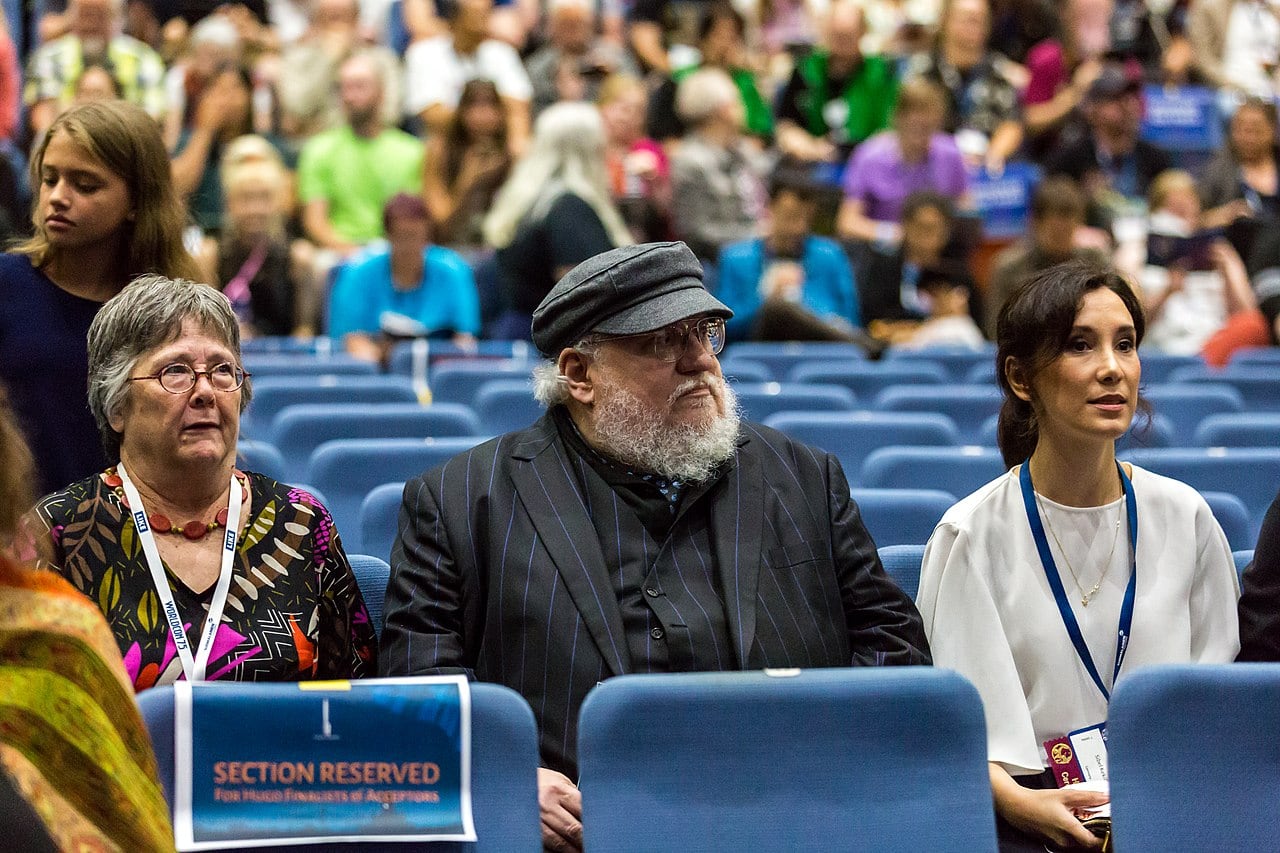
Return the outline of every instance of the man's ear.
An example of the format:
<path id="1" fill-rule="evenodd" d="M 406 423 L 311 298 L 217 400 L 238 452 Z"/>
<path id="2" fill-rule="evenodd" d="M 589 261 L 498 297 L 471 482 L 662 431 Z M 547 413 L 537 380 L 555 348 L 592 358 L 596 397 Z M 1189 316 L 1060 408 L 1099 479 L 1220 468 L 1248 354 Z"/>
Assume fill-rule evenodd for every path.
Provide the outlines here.
<path id="1" fill-rule="evenodd" d="M 1003 366 L 1006 378 L 1014 394 L 1023 401 L 1032 402 L 1031 387 L 1027 380 L 1026 373 L 1019 361 L 1014 356 L 1007 356 Z"/>
<path id="2" fill-rule="evenodd" d="M 557 359 L 557 367 L 572 399 L 584 405 L 591 405 L 594 401 L 594 384 L 588 370 L 592 360 L 580 351 L 572 348 L 565 348 Z"/>

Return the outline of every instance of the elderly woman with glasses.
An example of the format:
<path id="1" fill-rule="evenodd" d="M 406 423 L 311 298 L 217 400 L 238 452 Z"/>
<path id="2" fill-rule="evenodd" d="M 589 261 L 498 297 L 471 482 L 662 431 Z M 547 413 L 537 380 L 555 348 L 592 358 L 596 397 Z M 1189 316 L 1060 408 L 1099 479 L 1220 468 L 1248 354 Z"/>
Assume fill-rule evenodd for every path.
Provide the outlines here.
<path id="1" fill-rule="evenodd" d="M 147 275 L 135 281 L 102 308 L 89 329 L 89 403 L 112 466 L 41 500 L 33 512 L 52 537 L 53 567 L 101 607 L 113 631 L 135 691 L 183 679 L 255 681 L 362 677 L 376 672 L 376 643 L 365 605 L 327 509 L 307 492 L 234 468 L 240 415 L 251 398 L 251 386 L 241 365 L 237 323 L 226 297 L 207 285 Z"/>

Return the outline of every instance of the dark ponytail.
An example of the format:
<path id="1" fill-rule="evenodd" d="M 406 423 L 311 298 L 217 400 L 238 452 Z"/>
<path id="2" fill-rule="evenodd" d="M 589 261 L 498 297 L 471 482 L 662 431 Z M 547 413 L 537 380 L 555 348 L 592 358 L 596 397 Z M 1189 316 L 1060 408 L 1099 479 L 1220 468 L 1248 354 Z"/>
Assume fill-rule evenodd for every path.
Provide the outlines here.
<path id="1" fill-rule="evenodd" d="M 1084 296 L 1093 289 L 1106 288 L 1118 295 L 1133 318 L 1136 342 L 1140 344 L 1145 334 L 1145 318 L 1140 301 L 1126 281 L 1111 268 L 1080 260 L 1073 260 L 1049 268 L 1028 279 L 1015 289 L 1000 310 L 996 327 L 996 376 L 1004 398 L 998 420 L 997 439 L 1006 467 L 1011 468 L 1029 458 L 1038 443 L 1039 431 L 1034 406 L 1014 393 L 1006 372 L 1006 364 L 1011 358 L 1022 371 L 1023 381 L 1030 387 L 1038 373 L 1061 354 L 1067 343 Z"/>

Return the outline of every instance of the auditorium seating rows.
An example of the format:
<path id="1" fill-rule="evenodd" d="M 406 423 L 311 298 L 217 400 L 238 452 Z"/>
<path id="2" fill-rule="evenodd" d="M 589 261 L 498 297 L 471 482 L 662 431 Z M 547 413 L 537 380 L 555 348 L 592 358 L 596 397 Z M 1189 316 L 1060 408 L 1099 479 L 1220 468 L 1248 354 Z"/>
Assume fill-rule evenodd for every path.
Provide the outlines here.
<path id="1" fill-rule="evenodd" d="M 489 438 L 533 422 L 542 412 L 531 391 L 532 350 L 519 342 L 483 342 L 475 352 L 464 352 L 450 344 L 418 341 L 401 345 L 393 352 L 388 373 L 330 350 L 300 350 L 297 344 L 276 338 L 246 341 L 245 364 L 253 376 L 254 398 L 242 421 L 241 465 L 315 491 L 332 511 L 348 550 L 389 557 L 403 482 Z M 947 507 L 1005 470 L 995 440 L 1001 395 L 993 380 L 993 350 L 889 350 L 881 360 L 870 361 L 852 345 L 735 343 L 721 358 L 745 414 L 839 457 L 869 530 L 879 545 L 923 544 Z M 1203 493 L 1235 549 L 1251 548 L 1280 478 L 1280 348 L 1239 351 L 1227 369 L 1213 371 L 1197 358 L 1143 351 L 1143 397 L 1151 406 L 1118 443 L 1121 458 L 1187 482 Z"/>

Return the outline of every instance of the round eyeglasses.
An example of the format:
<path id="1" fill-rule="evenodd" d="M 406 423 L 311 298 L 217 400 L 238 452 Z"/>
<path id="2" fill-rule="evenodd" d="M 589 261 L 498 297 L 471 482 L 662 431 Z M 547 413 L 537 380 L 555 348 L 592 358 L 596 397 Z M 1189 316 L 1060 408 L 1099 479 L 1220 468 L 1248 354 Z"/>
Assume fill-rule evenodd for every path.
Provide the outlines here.
<path id="1" fill-rule="evenodd" d="M 189 392 L 195 385 L 200 375 L 206 376 L 214 390 L 225 392 L 231 392 L 241 388 L 246 378 L 251 375 L 232 362 L 223 362 L 200 371 L 185 363 L 174 363 L 164 366 L 156 373 L 143 376 L 129 377 L 129 381 L 157 380 L 163 389 L 170 393 L 181 394 Z"/>
<path id="2" fill-rule="evenodd" d="M 694 337 L 714 355 L 719 354 L 725 346 L 725 319 L 716 317 L 668 325 L 655 331 L 628 335 L 604 336 L 587 341 L 591 343 L 632 339 L 645 339 L 653 357 L 658 360 L 669 363 L 677 362 L 687 353 L 690 339 Z"/>

